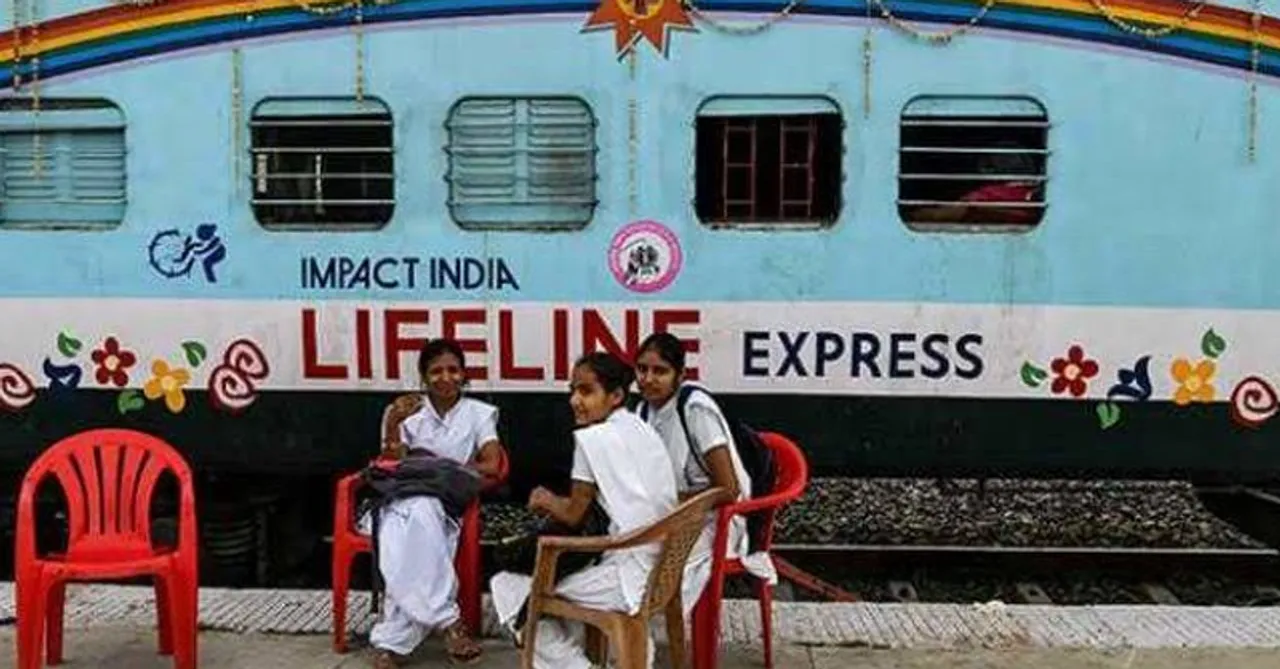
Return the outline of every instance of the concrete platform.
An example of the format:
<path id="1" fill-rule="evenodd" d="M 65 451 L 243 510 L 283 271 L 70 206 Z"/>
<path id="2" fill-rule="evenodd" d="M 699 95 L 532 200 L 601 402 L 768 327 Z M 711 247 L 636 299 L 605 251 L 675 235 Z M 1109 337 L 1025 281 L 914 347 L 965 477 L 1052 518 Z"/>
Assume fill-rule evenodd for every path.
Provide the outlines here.
<path id="1" fill-rule="evenodd" d="M 1258 608 L 1130 606 L 1082 607 L 1007 605 L 996 602 L 978 605 L 777 603 L 774 611 L 777 668 L 941 669 L 1274 669 L 1280 666 L 1280 607 Z M 201 668 L 302 669 L 369 666 L 369 657 L 361 651 L 338 657 L 329 650 L 330 592 L 324 591 L 235 590 L 207 588 L 200 592 Z M 67 666 L 142 669 L 172 666 L 169 660 L 155 656 L 154 605 L 151 587 L 96 585 L 69 586 L 67 609 Z M 761 667 L 757 602 L 734 600 L 726 602 L 723 618 L 724 669 Z M 0 583 L 0 669 L 15 663 L 12 583 Z M 519 657 L 509 643 L 493 637 L 486 642 L 487 656 L 479 669 L 516 669 Z M 353 593 L 351 631 L 365 632 L 371 624 L 367 593 Z M 425 644 L 410 666 L 450 666 L 438 642 Z M 492 611 L 486 609 L 486 633 L 494 637 Z M 667 666 L 661 648 L 657 667 Z"/>
<path id="2" fill-rule="evenodd" d="M 1280 651 L 1265 649 L 1126 649 L 1098 650 L 1072 649 L 957 649 L 943 650 L 822 647 L 789 644 L 778 647 L 774 665 L 779 669 L 1030 669 L 1274 669 L 1280 665 Z M 327 638 L 316 635 L 271 635 L 256 633 L 202 632 L 200 639 L 200 669 L 352 669 L 372 666 L 367 652 L 354 652 L 341 657 L 330 652 Z M 170 669 L 172 661 L 156 655 L 154 631 L 148 629 L 102 625 L 93 628 L 67 628 L 65 668 L 139 669 Z M 504 642 L 486 641 L 486 656 L 474 669 L 518 669 L 518 653 Z M 720 664 L 720 669 L 757 669 L 763 666 L 758 650 L 729 646 Z M 439 642 L 430 641 L 415 655 L 405 668 L 451 667 Z M 0 628 L 0 667 L 12 667 L 16 659 L 13 626 Z M 661 648 L 655 668 L 668 667 Z"/>
<path id="3" fill-rule="evenodd" d="M 1045 648 L 1127 649 L 1132 648 L 1280 648 L 1280 607 L 1105 606 L 1087 607 L 986 604 L 977 605 L 841 603 L 837 604 L 776 602 L 774 637 L 780 643 L 898 649 Z M 202 630 L 270 634 L 327 634 L 330 628 L 331 594 L 322 590 L 240 590 L 207 588 L 200 590 L 200 623 Z M 117 624 L 145 629 L 155 623 L 153 593 L 149 587 L 74 584 L 68 588 L 67 626 L 80 628 Z M 729 600 L 723 608 L 722 637 L 725 644 L 754 645 L 760 637 L 758 603 L 752 600 Z M 368 592 L 356 592 L 350 597 L 349 630 L 361 632 L 371 627 Z M 14 617 L 12 583 L 0 583 L 0 620 Z M 493 613 L 486 601 L 484 634 L 497 636 Z"/>

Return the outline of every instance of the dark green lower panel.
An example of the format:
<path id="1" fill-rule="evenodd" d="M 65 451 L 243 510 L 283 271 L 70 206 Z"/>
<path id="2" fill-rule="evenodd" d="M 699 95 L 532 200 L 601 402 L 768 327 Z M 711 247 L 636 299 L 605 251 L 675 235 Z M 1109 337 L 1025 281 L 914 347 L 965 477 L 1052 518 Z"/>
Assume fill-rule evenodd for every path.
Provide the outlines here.
<path id="1" fill-rule="evenodd" d="M 722 396 L 726 408 L 757 428 L 778 430 L 795 437 L 809 455 L 816 475 L 861 475 L 1170 478 L 1256 483 L 1280 480 L 1280 420 L 1251 429 L 1233 424 L 1226 404 L 1179 407 L 1166 403 L 1123 403 L 1121 421 L 1103 431 L 1093 403 L 1068 401 L 806 396 L 778 395 Z M 0 414 L 0 471 L 23 471 L 43 448 L 58 439 L 84 429 L 107 426 L 131 427 L 158 434 L 180 447 L 200 473 L 222 476 L 265 475 L 325 476 L 360 466 L 377 448 L 377 423 L 391 393 L 266 392 L 240 416 L 214 410 L 204 392 L 190 392 L 186 410 L 174 416 L 158 401 L 122 416 L 116 408 L 116 393 L 90 390 L 51 396 L 45 393 L 23 412 Z M 504 439 L 513 456 L 513 488 L 523 491 L 533 481 L 567 471 L 572 426 L 564 394 L 509 393 L 478 396 L 501 406 Z"/>
<path id="2" fill-rule="evenodd" d="M 110 426 L 132 427 L 162 436 L 185 453 L 197 474 L 201 546 L 201 580 L 205 585 L 327 587 L 331 555 L 324 537 L 331 532 L 334 479 L 361 466 L 377 449 L 378 421 L 390 394 L 356 393 L 267 393 L 241 415 L 231 416 L 213 409 L 204 393 L 189 393 L 186 410 L 174 416 L 158 401 L 122 416 L 117 409 L 115 392 L 80 391 L 60 396 L 43 395 L 22 414 L 0 414 L 0 544 L 12 540 L 15 490 L 21 475 L 38 453 L 56 440 L 85 429 Z M 1232 424 L 1225 405 L 1178 408 L 1168 404 L 1123 405 L 1121 422 L 1103 431 L 1092 403 L 1052 401 L 1011 401 L 775 395 L 722 397 L 727 409 L 757 427 L 793 435 L 807 452 L 816 475 L 891 476 L 1168 477 L 1223 483 L 1273 483 L 1280 480 L 1280 429 L 1269 423 L 1254 431 Z M 503 435 L 513 457 L 511 489 L 497 495 L 519 503 L 535 483 L 563 488 L 570 460 L 572 428 L 564 394 L 511 394 L 481 396 L 503 408 Z M 41 495 L 38 529 L 42 550 L 58 549 L 66 540 L 56 496 Z M 174 535 L 174 493 L 160 494 L 158 537 Z M 11 553 L 0 552 L 0 579 L 11 578 Z"/>

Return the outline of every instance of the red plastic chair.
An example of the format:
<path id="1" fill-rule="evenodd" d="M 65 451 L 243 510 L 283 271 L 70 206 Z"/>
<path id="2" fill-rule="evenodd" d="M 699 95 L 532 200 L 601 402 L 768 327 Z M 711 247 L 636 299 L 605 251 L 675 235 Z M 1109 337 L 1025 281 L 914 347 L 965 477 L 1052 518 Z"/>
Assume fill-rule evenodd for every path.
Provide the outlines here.
<path id="1" fill-rule="evenodd" d="M 337 653 L 345 653 L 347 649 L 346 620 L 351 564 L 357 555 L 373 551 L 370 536 L 357 532 L 354 506 L 355 496 L 362 484 L 360 473 L 356 472 L 341 479 L 337 485 L 334 516 L 332 576 L 333 598 L 333 650 Z M 462 517 L 458 546 L 455 556 L 455 568 L 459 581 L 458 595 L 461 618 L 473 633 L 478 633 L 482 624 L 481 593 L 482 572 L 480 539 L 482 528 L 478 498 L 468 506 Z M 509 471 L 508 457 L 504 449 L 500 454 L 498 476 L 486 478 L 482 491 L 488 491 L 506 482 Z"/>
<path id="2" fill-rule="evenodd" d="M 189 466 L 172 446 L 151 435 L 127 429 L 95 429 L 63 439 L 44 452 L 25 474 L 19 497 L 15 560 L 18 643 L 18 669 L 40 669 L 41 651 L 47 649 L 47 664 L 54 665 L 62 662 L 65 589 L 67 582 L 112 581 L 147 575 L 155 577 L 160 655 L 173 655 L 178 669 L 197 668 L 198 553 L 195 498 Z M 50 473 L 54 475 L 63 489 L 68 505 L 69 534 L 67 553 L 37 557 L 33 508 L 37 488 Z M 154 548 L 151 543 L 150 506 L 156 483 L 165 470 L 175 474 L 180 487 L 179 537 L 177 547 Z"/>
<path id="3" fill-rule="evenodd" d="M 769 551 L 772 546 L 776 513 L 785 505 L 796 500 L 803 494 L 808 482 L 808 465 L 800 448 L 787 437 L 777 433 L 763 432 L 759 435 L 764 444 L 773 451 L 776 470 L 774 492 L 762 497 L 719 507 L 713 549 L 713 559 L 710 579 L 693 612 L 693 669 L 713 669 L 717 667 L 721 611 L 725 578 L 730 575 L 749 574 L 740 560 L 726 558 L 729 522 L 732 516 L 760 512 L 764 518 L 761 551 Z M 771 618 L 774 586 L 751 576 L 760 604 L 765 666 L 772 669 L 772 641 Z"/>

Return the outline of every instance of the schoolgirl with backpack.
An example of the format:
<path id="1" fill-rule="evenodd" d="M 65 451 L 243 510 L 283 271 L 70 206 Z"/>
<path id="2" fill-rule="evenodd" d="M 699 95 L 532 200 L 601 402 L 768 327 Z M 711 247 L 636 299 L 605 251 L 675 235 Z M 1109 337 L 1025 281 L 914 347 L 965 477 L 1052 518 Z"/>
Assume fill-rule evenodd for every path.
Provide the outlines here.
<path id="1" fill-rule="evenodd" d="M 637 384 L 642 398 L 636 408 L 637 414 L 661 436 L 672 462 L 680 497 L 684 499 L 712 486 L 728 490 L 724 503 L 738 502 L 765 495 L 772 491 L 775 475 L 772 454 L 753 429 L 727 416 L 708 389 L 685 379 L 685 352 L 680 341 L 669 333 L 655 333 L 646 338 L 638 350 L 635 363 Z M 776 584 L 776 573 L 766 553 L 758 552 L 763 518 L 734 516 L 729 526 L 727 557 L 741 559 L 749 573 Z M 713 514 L 707 522 L 686 566 L 682 596 L 686 615 L 693 609 L 709 579 L 716 521 Z"/>

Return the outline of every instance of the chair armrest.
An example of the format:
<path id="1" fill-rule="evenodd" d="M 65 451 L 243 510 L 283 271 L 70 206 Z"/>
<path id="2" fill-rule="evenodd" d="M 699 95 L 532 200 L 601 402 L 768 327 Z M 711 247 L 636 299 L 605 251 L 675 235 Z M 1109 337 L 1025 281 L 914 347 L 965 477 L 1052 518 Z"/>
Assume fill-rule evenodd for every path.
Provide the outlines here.
<path id="1" fill-rule="evenodd" d="M 21 575 L 22 567 L 37 560 L 35 535 L 36 535 L 34 507 L 37 482 L 29 479 L 23 481 L 20 491 L 16 512 L 15 533 L 15 555 L 14 576 L 15 580 Z"/>
<path id="2" fill-rule="evenodd" d="M 564 552 L 593 552 L 611 550 L 621 547 L 617 546 L 624 537 L 595 536 L 590 537 L 558 536 L 541 536 L 538 541 L 539 552 L 545 547 L 557 553 Z"/>
<path id="3" fill-rule="evenodd" d="M 340 532 L 355 533 L 354 502 L 355 495 L 364 484 L 362 471 L 356 471 L 341 478 L 337 483 L 334 510 L 334 530 L 335 536 Z M 386 465 L 395 461 L 380 456 L 372 460 L 369 464 Z"/>
<path id="4" fill-rule="evenodd" d="M 509 477 L 510 470 L 509 457 L 505 449 L 499 445 L 499 469 L 496 475 L 484 476 L 481 491 L 486 492 L 496 489 L 506 483 Z"/>

